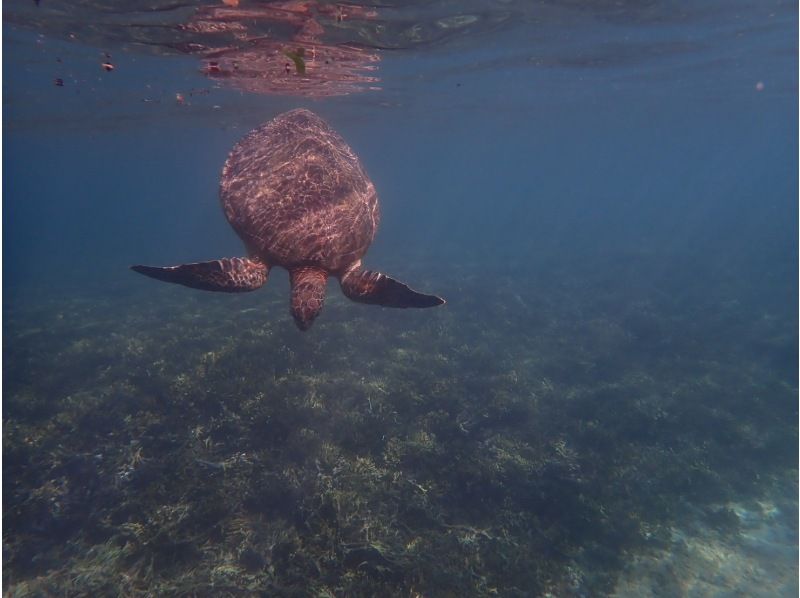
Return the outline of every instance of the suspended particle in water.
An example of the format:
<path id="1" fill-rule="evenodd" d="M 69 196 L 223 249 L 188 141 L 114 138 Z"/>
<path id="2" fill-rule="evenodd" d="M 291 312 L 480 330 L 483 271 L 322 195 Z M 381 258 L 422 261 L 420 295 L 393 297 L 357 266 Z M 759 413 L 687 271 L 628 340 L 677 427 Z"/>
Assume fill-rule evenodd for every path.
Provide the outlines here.
<path id="1" fill-rule="evenodd" d="M 758 81 L 755 86 L 755 90 L 759 92 L 763 91 L 765 88 L 763 81 Z"/>
<path id="2" fill-rule="evenodd" d="M 185 103 L 185 99 L 183 95 L 179 92 L 177 93 L 176 94 L 176 103 L 180 105 L 182 105 Z"/>

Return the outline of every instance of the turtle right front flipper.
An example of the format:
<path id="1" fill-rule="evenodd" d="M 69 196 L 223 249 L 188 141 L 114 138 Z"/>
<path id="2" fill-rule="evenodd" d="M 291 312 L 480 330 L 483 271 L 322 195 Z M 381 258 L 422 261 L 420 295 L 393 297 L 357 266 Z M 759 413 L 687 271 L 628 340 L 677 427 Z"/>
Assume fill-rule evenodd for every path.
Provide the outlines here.
<path id="1" fill-rule="evenodd" d="M 437 296 L 417 292 L 400 282 L 382 273 L 365 270 L 361 269 L 360 265 L 356 265 L 346 272 L 340 279 L 340 285 L 344 294 L 350 299 L 357 302 L 397 308 L 427 308 L 444 304 L 445 300 Z"/>
<path id="2" fill-rule="evenodd" d="M 137 265 L 130 267 L 134 271 L 158 280 L 179 284 L 196 289 L 231 293 L 252 291 L 261 287 L 267 280 L 269 267 L 260 260 L 245 258 L 225 258 L 207 262 L 183 264 L 178 266 L 160 267 Z"/>

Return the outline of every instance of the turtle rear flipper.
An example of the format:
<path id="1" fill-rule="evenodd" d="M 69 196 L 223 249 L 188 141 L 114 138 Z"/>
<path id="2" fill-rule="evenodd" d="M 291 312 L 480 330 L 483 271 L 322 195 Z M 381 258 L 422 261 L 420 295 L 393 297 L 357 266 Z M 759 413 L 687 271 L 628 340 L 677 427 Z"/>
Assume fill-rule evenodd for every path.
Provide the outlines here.
<path id="1" fill-rule="evenodd" d="M 197 263 L 192 263 L 166 267 L 158 267 L 139 265 L 131 266 L 132 270 L 158 280 L 179 284 L 196 289 L 231 293 L 252 291 L 261 287 L 267 280 L 269 269 L 267 265 L 260 261 L 246 258 L 224 258 L 219 260 Z"/>
<path id="2" fill-rule="evenodd" d="M 413 290 L 406 285 L 381 273 L 353 268 L 342 277 L 340 282 L 343 293 L 350 299 L 357 302 L 399 308 L 424 308 L 437 306 L 445 303 L 444 299 L 437 296 L 420 293 Z"/>

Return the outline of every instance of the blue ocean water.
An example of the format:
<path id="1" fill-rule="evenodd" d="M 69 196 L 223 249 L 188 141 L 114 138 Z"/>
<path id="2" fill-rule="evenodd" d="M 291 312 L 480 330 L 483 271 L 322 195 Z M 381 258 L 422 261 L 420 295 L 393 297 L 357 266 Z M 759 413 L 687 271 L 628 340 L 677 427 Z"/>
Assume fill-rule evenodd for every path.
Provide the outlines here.
<path id="1" fill-rule="evenodd" d="M 382 2 L 375 4 L 312 2 L 30 2 L 5 2 L 3 33 L 4 590 L 11 595 L 576 595 L 795 595 L 797 583 L 797 249 L 798 227 L 797 5 L 789 2 Z M 295 106 L 323 116 L 355 150 L 378 190 L 383 222 L 364 263 L 448 301 L 436 310 L 392 310 L 352 304 L 330 283 L 326 307 L 309 333 L 296 330 L 289 314 L 289 278 L 278 270 L 258 293 L 235 296 L 202 293 L 145 279 L 127 269 L 132 264 L 176 264 L 245 254 L 218 205 L 220 170 L 233 144 L 252 128 Z M 364 63 L 343 74 L 314 56 L 344 48 Z M 307 47 L 305 79 L 282 52 Z"/>

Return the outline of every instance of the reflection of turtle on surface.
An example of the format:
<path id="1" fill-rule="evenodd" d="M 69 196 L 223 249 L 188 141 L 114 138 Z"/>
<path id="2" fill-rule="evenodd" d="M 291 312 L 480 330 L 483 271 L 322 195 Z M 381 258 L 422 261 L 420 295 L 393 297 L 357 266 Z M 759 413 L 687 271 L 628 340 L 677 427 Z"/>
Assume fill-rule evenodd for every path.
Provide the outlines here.
<path id="1" fill-rule="evenodd" d="M 316 97 L 338 96 L 375 89 L 378 55 L 361 47 L 324 39 L 325 33 L 336 33 L 336 23 L 351 19 L 368 21 L 378 17 L 375 11 L 352 5 L 321 3 L 309 0 L 287 0 L 283 2 L 252 4 L 242 7 L 231 4 L 199 7 L 187 23 L 178 26 L 181 31 L 200 36 L 179 48 L 204 57 L 203 72 L 210 78 L 252 93 Z"/>
<path id="2" fill-rule="evenodd" d="M 327 277 L 338 277 L 344 294 L 354 301 L 392 307 L 432 307 L 445 302 L 439 297 L 419 293 L 383 274 L 361 269 L 361 259 L 373 240 L 379 221 L 378 195 L 358 159 L 344 140 L 319 117 L 309 111 L 300 109 L 284 113 L 250 133 L 234 147 L 223 169 L 220 192 L 226 217 L 245 244 L 249 258 L 233 258 L 169 267 L 132 266 L 135 271 L 157 279 L 204 290 L 238 292 L 255 290 L 265 283 L 271 266 L 281 266 L 289 270 L 292 290 L 290 311 L 301 330 L 308 330 L 323 305 Z"/>

